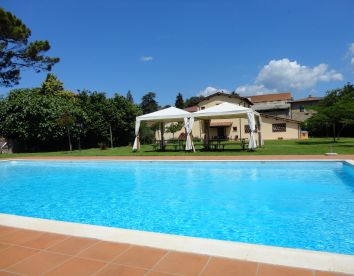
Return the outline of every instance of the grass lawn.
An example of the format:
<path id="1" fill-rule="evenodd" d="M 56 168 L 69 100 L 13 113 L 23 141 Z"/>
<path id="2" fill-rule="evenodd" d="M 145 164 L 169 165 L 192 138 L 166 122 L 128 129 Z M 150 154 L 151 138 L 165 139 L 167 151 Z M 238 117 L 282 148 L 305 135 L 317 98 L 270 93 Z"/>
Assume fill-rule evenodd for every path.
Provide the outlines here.
<path id="1" fill-rule="evenodd" d="M 331 138 L 312 138 L 307 140 L 287 140 L 265 141 L 265 146 L 262 148 L 258 148 L 255 152 L 242 151 L 239 146 L 227 146 L 224 151 L 204 151 L 200 148 L 197 147 L 197 151 L 195 153 L 180 151 L 173 151 L 157 152 L 153 150 L 152 146 L 148 145 L 142 145 L 141 151 L 133 153 L 130 147 L 118 147 L 111 149 L 103 150 L 96 148 L 81 150 L 82 151 L 76 150 L 71 152 L 67 151 L 53 152 L 29 153 L 7 154 L 0 154 L 0 158 L 9 158 L 38 156 L 151 156 L 176 155 L 180 156 L 189 155 L 204 156 L 227 155 L 298 155 L 321 155 L 332 150 L 339 154 L 354 154 L 354 138 L 342 138 L 334 144 Z"/>

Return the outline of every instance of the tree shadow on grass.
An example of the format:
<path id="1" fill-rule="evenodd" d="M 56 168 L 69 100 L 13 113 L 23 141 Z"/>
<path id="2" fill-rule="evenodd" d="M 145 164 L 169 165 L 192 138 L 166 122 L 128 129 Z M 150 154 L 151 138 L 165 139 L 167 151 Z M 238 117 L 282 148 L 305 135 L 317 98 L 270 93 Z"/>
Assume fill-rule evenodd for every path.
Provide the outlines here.
<path id="1" fill-rule="evenodd" d="M 335 141 L 337 142 L 329 141 L 297 141 L 296 144 L 303 145 L 327 145 L 325 144 L 332 145 L 339 145 L 337 144 L 342 142 L 340 141 Z"/>
<path id="2" fill-rule="evenodd" d="M 239 153 L 242 152 L 247 152 L 247 150 L 237 149 L 232 149 L 216 150 L 198 149 L 196 149 L 196 152 L 200 152 L 207 153 L 207 152 L 214 153 L 231 152 Z M 193 153 L 193 151 L 175 150 L 169 150 L 171 149 L 165 150 L 156 150 L 150 149 L 152 150 L 146 150 L 143 152 L 150 153 Z"/>
<path id="3" fill-rule="evenodd" d="M 354 148 L 354 144 L 341 144 L 337 145 L 336 143 L 335 147 L 341 147 L 350 148 Z"/>

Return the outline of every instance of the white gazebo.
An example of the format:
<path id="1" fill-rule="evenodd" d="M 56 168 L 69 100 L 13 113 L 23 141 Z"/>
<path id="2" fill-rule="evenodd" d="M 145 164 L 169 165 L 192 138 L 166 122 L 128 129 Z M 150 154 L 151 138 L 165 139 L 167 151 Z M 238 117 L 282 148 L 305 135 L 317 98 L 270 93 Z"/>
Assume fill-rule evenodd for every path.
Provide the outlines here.
<path id="1" fill-rule="evenodd" d="M 206 133 L 206 141 L 209 141 L 209 128 L 211 119 L 243 118 L 248 119 L 250 130 L 250 134 L 249 149 L 255 149 L 257 146 L 255 135 L 256 129 L 256 119 L 257 117 L 259 127 L 261 124 L 261 119 L 260 114 L 254 111 L 250 108 L 243 107 L 232 103 L 225 102 L 218 105 L 191 113 L 184 110 L 173 107 L 171 107 L 147 114 L 140 116 L 136 118 L 135 133 L 136 136 L 134 141 L 133 150 L 140 150 L 139 133 L 140 125 L 141 121 L 146 121 L 161 122 L 161 143 L 163 143 L 163 135 L 164 123 L 169 122 L 184 122 L 184 126 L 187 134 L 185 150 L 195 150 L 191 134 L 193 126 L 195 120 L 203 120 L 205 125 Z M 258 131 L 260 145 L 263 145 L 260 129 Z"/>
<path id="2" fill-rule="evenodd" d="M 258 125 L 261 126 L 261 118 L 260 114 L 254 111 L 250 108 L 248 108 L 238 105 L 226 102 L 192 113 L 191 116 L 198 120 L 204 120 L 204 124 L 206 132 L 206 140 L 208 143 L 209 137 L 209 128 L 211 119 L 217 119 L 240 118 L 244 118 L 248 119 L 248 123 L 250 128 L 250 134 L 249 149 L 255 149 L 257 146 L 255 135 L 256 129 L 256 118 L 258 121 Z M 259 141 L 260 145 L 263 145 L 263 142 L 261 134 L 260 129 L 258 131 L 259 137 Z"/>
<path id="3" fill-rule="evenodd" d="M 191 147 L 191 142 L 187 141 L 192 141 L 191 136 L 192 126 L 191 128 L 189 122 L 191 118 L 191 113 L 181 109 L 174 107 L 170 107 L 161 110 L 143 115 L 136 118 L 135 131 L 135 139 L 133 147 L 133 150 L 140 150 L 139 133 L 140 125 L 141 121 L 146 121 L 161 122 L 161 141 L 163 144 L 163 133 L 164 123 L 173 122 L 183 122 L 187 133 L 187 137 L 186 150 L 195 149 Z M 193 122 L 192 125 L 193 127 Z"/>

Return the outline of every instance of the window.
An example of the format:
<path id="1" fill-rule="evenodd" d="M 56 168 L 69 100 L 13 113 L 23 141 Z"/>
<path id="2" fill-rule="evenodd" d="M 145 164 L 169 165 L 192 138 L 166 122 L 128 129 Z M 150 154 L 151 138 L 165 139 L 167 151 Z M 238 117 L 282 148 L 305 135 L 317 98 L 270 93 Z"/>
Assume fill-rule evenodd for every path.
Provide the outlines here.
<path id="1" fill-rule="evenodd" d="M 300 105 L 300 112 L 304 112 L 304 108 L 305 110 L 304 106 L 305 105 Z"/>
<path id="2" fill-rule="evenodd" d="M 250 126 L 248 125 L 244 125 L 244 129 L 245 133 L 250 133 Z"/>
<path id="3" fill-rule="evenodd" d="M 202 105 L 201 110 L 204 110 L 205 108 L 205 106 L 203 106 Z"/>
<path id="4" fill-rule="evenodd" d="M 232 127 L 233 131 L 237 131 L 237 127 L 233 127 L 233 129 Z"/>
<path id="5" fill-rule="evenodd" d="M 272 124 L 272 132 L 286 132 L 286 123 L 275 123 L 277 124 Z"/>

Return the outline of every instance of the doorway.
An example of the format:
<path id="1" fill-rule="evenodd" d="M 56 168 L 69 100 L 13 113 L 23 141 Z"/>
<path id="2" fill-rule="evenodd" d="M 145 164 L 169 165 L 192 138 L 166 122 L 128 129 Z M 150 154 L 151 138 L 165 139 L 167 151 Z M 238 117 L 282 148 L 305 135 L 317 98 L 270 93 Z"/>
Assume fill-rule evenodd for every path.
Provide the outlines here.
<path id="1" fill-rule="evenodd" d="M 217 133 L 218 139 L 225 139 L 226 137 L 226 128 L 224 127 L 217 127 Z"/>

